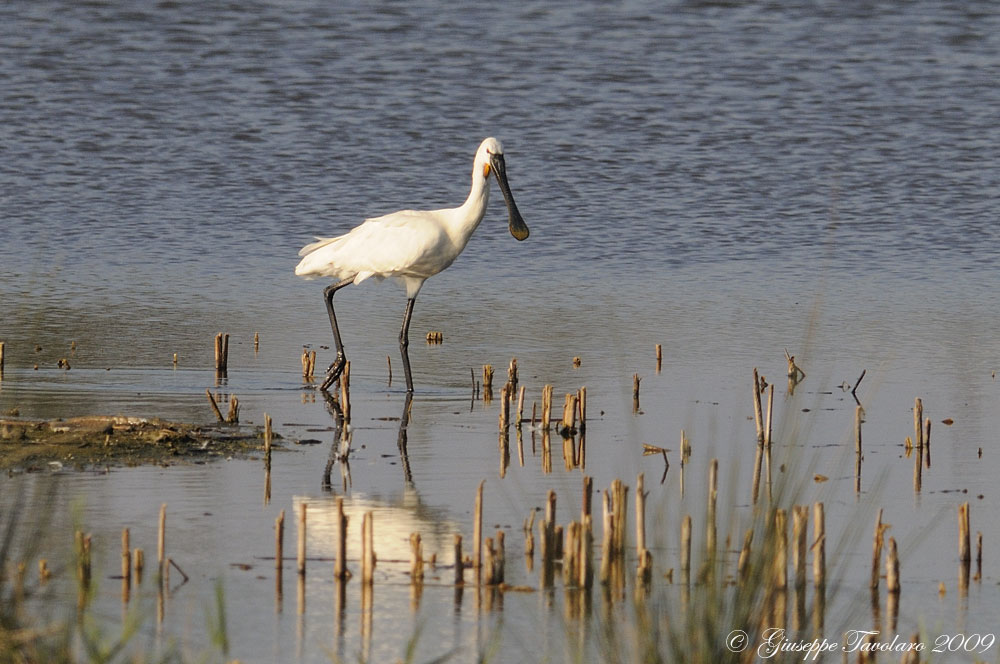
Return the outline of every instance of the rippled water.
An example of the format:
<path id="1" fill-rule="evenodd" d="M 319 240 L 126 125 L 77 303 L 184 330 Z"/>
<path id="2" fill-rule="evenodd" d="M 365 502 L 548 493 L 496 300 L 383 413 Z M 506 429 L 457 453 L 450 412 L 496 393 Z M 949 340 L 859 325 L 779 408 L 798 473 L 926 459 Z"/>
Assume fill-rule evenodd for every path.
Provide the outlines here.
<path id="1" fill-rule="evenodd" d="M 840 388 L 862 372 L 872 500 L 893 510 L 898 539 L 919 534 L 941 510 L 944 516 L 903 569 L 915 600 L 901 609 L 912 625 L 923 616 L 954 626 L 954 602 L 937 603 L 937 582 L 953 583 L 953 511 L 964 488 L 974 497 L 973 517 L 995 521 L 994 465 L 998 292 L 1000 158 L 1000 14 L 991 3 L 527 3 L 516 6 L 283 2 L 225 3 L 14 3 L 0 7 L 0 338 L 7 343 L 0 409 L 47 417 L 108 411 L 204 420 L 213 335 L 222 329 L 234 335 L 228 389 L 239 395 L 250 420 L 269 410 L 290 438 L 323 438 L 325 444 L 289 455 L 270 506 L 259 506 L 258 466 L 239 461 L 208 468 L 116 471 L 106 478 L 68 476 L 63 482 L 101 528 L 144 527 L 167 500 L 188 529 L 176 539 L 222 533 L 177 555 L 207 562 L 206 578 L 224 577 L 230 595 L 247 607 L 262 585 L 217 564 L 269 553 L 268 530 L 277 510 L 303 500 L 330 503 L 315 472 L 326 461 L 330 421 L 323 406 L 300 388 L 298 353 L 331 343 L 319 285 L 292 276 L 299 246 L 393 209 L 451 206 L 465 199 L 473 150 L 487 134 L 503 139 L 512 189 L 533 235 L 523 244 L 509 237 L 498 195 L 464 256 L 423 288 L 411 334 L 443 330 L 445 345 L 410 347 L 418 389 L 409 434 L 413 481 L 428 523 L 470 525 L 468 504 L 480 479 L 491 477 L 493 519 L 512 531 L 551 487 L 578 498 L 579 474 L 524 471 L 496 479 L 495 408 L 469 403 L 469 368 L 518 357 L 528 390 L 591 388 L 591 471 L 602 488 L 614 476 L 659 475 L 637 452 L 642 441 L 673 446 L 682 427 L 701 449 L 691 474 L 701 478 L 709 454 L 722 458 L 724 476 L 753 461 L 736 444 L 753 439 L 747 385 L 752 367 L 782 377 L 786 347 L 809 371 L 804 391 L 781 402 L 789 439 L 825 461 L 827 499 L 853 505 L 851 470 L 835 461 L 850 438 L 854 403 Z M 358 407 L 356 444 L 367 441 L 347 496 L 414 512 L 394 444 L 402 400 L 395 338 L 405 302 L 397 288 L 367 284 L 338 296 Z M 914 396 L 922 396 L 936 427 L 935 462 L 920 502 L 911 495 L 909 462 L 898 461 Z M 281 662 L 296 638 L 289 608 L 272 633 L 234 618 L 238 656 L 267 651 Z M 474 616 L 459 612 L 454 632 L 430 619 L 429 632 L 466 655 L 476 650 Z M 1000 606 L 989 556 L 974 614 L 994 616 Z M 298 657 L 324 662 L 327 639 L 308 628 Z M 631 375 L 643 373 L 643 415 L 631 415 Z M 704 485 L 696 483 L 698 499 L 665 508 L 671 533 L 679 510 L 698 512 Z M 537 626 L 508 607 L 507 632 L 534 634 Z M 653 373 L 652 347 L 664 344 L 665 371 Z M 677 479 L 672 475 L 658 499 L 670 506 Z M 385 356 L 392 356 L 397 381 L 387 390 Z M 75 340 L 70 372 L 54 368 Z M 383 629 L 386 658 L 403 647 Z M 385 620 L 409 614 L 404 601 Z M 996 528 L 983 529 L 988 552 Z M 273 616 L 269 596 L 259 617 Z"/>

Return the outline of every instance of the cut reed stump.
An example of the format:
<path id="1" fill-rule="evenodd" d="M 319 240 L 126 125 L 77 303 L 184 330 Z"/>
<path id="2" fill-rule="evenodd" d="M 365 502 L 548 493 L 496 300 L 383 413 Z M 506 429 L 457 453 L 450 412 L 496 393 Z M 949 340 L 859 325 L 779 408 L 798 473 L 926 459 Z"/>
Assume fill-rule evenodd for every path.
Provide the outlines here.
<path id="1" fill-rule="evenodd" d="M 888 552 L 886 562 L 886 579 L 887 591 L 891 594 L 899 594 L 901 588 L 899 576 L 900 569 L 898 557 L 897 544 L 893 536 L 888 539 Z"/>
<path id="2" fill-rule="evenodd" d="M 560 435 L 567 439 L 576 434 L 576 419 L 578 398 L 577 394 L 566 393 L 562 419 L 560 423 L 559 430 Z"/>
<path id="3" fill-rule="evenodd" d="M 692 532 L 692 520 L 690 515 L 686 515 L 682 521 L 681 530 L 680 568 L 682 578 L 682 582 L 686 587 L 690 582 L 691 540 Z"/>
<path id="4" fill-rule="evenodd" d="M 958 513 L 958 527 L 959 533 L 958 538 L 960 569 L 961 567 L 961 577 L 965 579 L 967 584 L 971 562 L 970 512 L 969 503 L 965 502 L 959 506 Z"/>
<path id="5" fill-rule="evenodd" d="M 132 554 L 130 546 L 130 532 L 128 528 L 124 528 L 121 537 L 121 564 L 122 586 L 122 596 L 123 602 L 128 602 L 131 588 L 131 582 Z"/>
<path id="6" fill-rule="evenodd" d="M 636 543 L 638 559 L 637 578 L 642 584 L 649 584 L 652 578 L 652 554 L 646 547 L 645 515 L 646 501 L 648 494 L 644 489 L 644 473 L 639 473 L 637 477 L 636 498 L 636 522 L 637 536 Z"/>
<path id="7" fill-rule="evenodd" d="M 308 382 L 312 382 L 314 379 L 314 375 L 316 359 L 316 350 L 309 351 L 307 348 L 303 348 L 301 359 L 303 379 Z"/>
<path id="8" fill-rule="evenodd" d="M 481 480 L 477 492 L 475 503 L 474 524 L 473 559 L 473 564 L 476 575 L 477 585 L 480 582 L 482 574 L 482 547 L 483 527 L 482 523 L 483 507 L 483 491 L 485 480 Z"/>
<path id="9" fill-rule="evenodd" d="M 376 558 L 373 546 L 374 539 L 373 532 L 373 511 L 368 511 L 363 514 L 362 529 L 362 583 L 366 586 L 371 586 L 374 579 L 374 571 L 376 563 Z"/>
<path id="10" fill-rule="evenodd" d="M 543 387 L 542 398 L 542 405 L 541 426 L 544 433 L 549 430 L 551 418 L 552 396 L 553 389 L 552 385 L 547 384 Z"/>
<path id="11" fill-rule="evenodd" d="M 347 532 L 349 517 L 344 511 L 343 497 L 338 497 L 336 504 L 337 522 L 336 545 L 336 559 L 334 571 L 335 578 L 339 580 L 346 580 L 349 576 L 347 565 Z"/>
<path id="12" fill-rule="evenodd" d="M 788 582 L 787 574 L 788 546 L 787 519 L 787 512 L 783 509 L 776 509 L 774 513 L 774 530 L 775 544 L 773 564 L 773 579 L 774 587 L 779 590 L 787 590 Z"/>
<path id="13" fill-rule="evenodd" d="M 459 534 L 454 534 L 454 581 L 455 585 L 460 585 L 464 584 L 464 563 L 462 551 L 462 536 Z"/>
<path id="14" fill-rule="evenodd" d="M 793 567 L 795 571 L 795 587 L 798 592 L 804 589 L 806 584 L 806 560 L 808 544 L 807 535 L 809 516 L 809 510 L 807 506 L 798 506 L 793 506 Z"/>
<path id="15" fill-rule="evenodd" d="M 214 347 L 215 355 L 215 368 L 217 373 L 224 374 L 228 371 L 229 333 L 224 334 L 220 332 L 215 337 Z"/>
<path id="16" fill-rule="evenodd" d="M 758 446 L 764 447 L 765 441 L 763 415 L 760 392 L 760 382 L 757 368 L 753 368 L 753 379 L 754 383 L 753 390 L 753 403 Z"/>
<path id="17" fill-rule="evenodd" d="M 239 415 L 240 407 L 238 398 L 235 395 L 231 395 L 229 401 L 229 405 L 225 423 L 231 424 L 235 424 L 239 422 Z"/>
<path id="18" fill-rule="evenodd" d="M 883 509 L 879 509 L 874 529 L 873 540 L 873 550 L 870 583 L 870 588 L 874 593 L 878 593 L 881 565 L 881 560 L 884 538 L 884 531 L 890 527 L 882 522 Z"/>
<path id="19" fill-rule="evenodd" d="M 492 401 L 493 396 L 492 383 L 494 372 L 493 365 L 487 364 L 482 366 L 483 388 L 483 400 L 488 403 Z"/>
<path id="20" fill-rule="evenodd" d="M 277 583 L 278 587 L 281 588 L 281 583 L 283 568 L 284 534 L 285 510 L 281 510 L 275 521 L 275 567 Z"/>
<path id="21" fill-rule="evenodd" d="M 158 528 L 158 544 L 157 549 L 158 571 L 161 584 L 165 571 L 166 517 L 167 504 L 163 503 L 159 511 Z"/>
<path id="22" fill-rule="evenodd" d="M 424 573 L 423 548 L 420 534 L 416 532 L 410 534 L 411 560 L 411 583 L 422 583 L 424 578 Z"/>
<path id="23" fill-rule="evenodd" d="M 813 504 L 813 543 L 811 547 L 813 551 L 813 576 L 814 584 L 818 592 L 822 592 L 826 585 L 825 528 L 825 523 L 824 506 L 822 502 L 818 502 Z"/>
<path id="24" fill-rule="evenodd" d="M 297 572 L 300 577 L 305 577 L 306 573 L 306 526 L 307 504 L 304 502 L 299 504 L 298 525 L 297 556 Z"/>

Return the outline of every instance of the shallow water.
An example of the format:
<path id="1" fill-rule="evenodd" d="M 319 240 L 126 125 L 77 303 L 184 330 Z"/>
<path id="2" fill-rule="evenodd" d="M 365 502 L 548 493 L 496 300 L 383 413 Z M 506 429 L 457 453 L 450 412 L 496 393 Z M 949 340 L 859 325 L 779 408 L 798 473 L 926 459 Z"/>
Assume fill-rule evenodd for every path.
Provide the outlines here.
<path id="1" fill-rule="evenodd" d="M 329 661 L 329 649 L 350 660 L 362 647 L 356 583 L 349 590 L 344 629 L 334 634 L 333 584 L 324 561 L 309 578 L 305 616 L 299 620 L 289 564 L 282 612 L 276 615 L 270 561 L 274 517 L 306 501 L 317 516 L 309 551 L 329 556 L 325 517 L 341 494 L 353 509 L 375 508 L 379 549 L 398 546 L 413 528 L 437 548 L 459 530 L 469 542 L 474 488 L 486 478 L 486 524 L 507 530 L 512 583 L 538 584 L 520 563 L 521 521 L 555 488 L 562 522 L 579 506 L 580 470 L 565 471 L 558 453 L 547 476 L 525 430 L 526 459 L 499 477 L 497 405 L 471 401 L 470 368 L 518 360 L 530 403 L 549 382 L 557 395 L 588 386 L 588 472 L 598 488 L 645 471 L 654 513 L 657 573 L 676 566 L 679 519 L 693 513 L 699 541 L 708 459 L 719 457 L 726 518 L 747 519 L 754 436 L 749 387 L 754 366 L 778 385 L 776 443 L 797 459 L 796 478 L 822 473 L 831 480 L 804 487 L 801 501 L 823 499 L 832 537 L 858 535 L 843 556 L 848 588 L 830 612 L 846 614 L 845 628 L 866 628 L 871 617 L 863 591 L 874 512 L 881 506 L 904 555 L 899 634 L 908 635 L 920 623 L 949 632 L 994 629 L 1000 604 L 991 552 L 997 527 L 993 433 L 996 429 L 998 194 L 1000 15 L 990 3 L 816 4 L 643 3 L 443 9 L 432 2 L 380 8 L 302 2 L 222 4 L 17 3 L 0 9 L 0 124 L 3 128 L 0 340 L 7 342 L 0 408 L 36 418 L 119 412 L 207 422 L 213 334 L 231 333 L 230 373 L 219 391 L 239 395 L 246 423 L 260 424 L 266 411 L 288 440 L 320 439 L 275 457 L 271 502 L 263 505 L 263 472 L 258 461 L 61 475 L 61 498 L 80 507 L 113 575 L 119 528 L 151 551 L 158 505 L 169 503 L 171 554 L 194 579 L 171 596 L 166 631 L 204 645 L 201 612 L 217 578 L 226 586 L 233 656 L 250 661 Z M 464 256 L 425 286 L 414 312 L 411 353 L 417 385 L 404 464 L 396 445 L 403 398 L 396 337 L 405 299 L 396 287 L 367 284 L 340 293 L 338 313 L 352 365 L 353 451 L 349 489 L 334 466 L 331 490 L 322 487 L 334 426 L 321 398 L 301 384 L 298 359 L 303 345 L 318 349 L 321 368 L 332 359 L 320 284 L 292 276 L 299 246 L 390 210 L 455 205 L 465 197 L 472 151 L 487 134 L 503 139 L 513 193 L 533 235 L 523 244 L 508 237 L 498 196 Z M 558 658 L 567 646 L 562 613 L 540 594 L 506 595 L 502 610 L 478 611 L 470 588 L 457 608 L 452 588 L 427 587 L 416 611 L 400 565 L 385 563 L 376 586 L 371 659 L 398 657 L 419 624 L 419 661 L 455 648 L 461 661 L 485 647 L 495 627 L 505 648 L 524 648 L 524 659 Z M 964 499 L 985 542 L 983 581 L 958 598 L 954 513 Z M 933 425 L 933 462 L 918 496 L 912 490 L 912 462 L 901 457 L 917 395 Z M 853 492 L 853 398 L 839 386 L 853 383 L 867 369 L 858 393 L 866 409 L 863 495 Z M 783 389 L 786 347 L 809 374 L 792 397 Z M 676 445 L 683 428 L 695 447 L 681 499 Z M 98 604 L 111 623 L 118 619 L 116 582 L 104 580 Z M 668 479 L 660 486 L 661 459 L 641 456 L 643 442 L 671 447 Z M 632 413 L 632 374 L 641 374 L 641 415 Z M 441 347 L 422 344 L 427 330 L 444 331 Z M 19 474 L 6 482 L 14 491 L 39 479 Z M 664 370 L 656 374 L 653 347 L 664 345 Z"/>

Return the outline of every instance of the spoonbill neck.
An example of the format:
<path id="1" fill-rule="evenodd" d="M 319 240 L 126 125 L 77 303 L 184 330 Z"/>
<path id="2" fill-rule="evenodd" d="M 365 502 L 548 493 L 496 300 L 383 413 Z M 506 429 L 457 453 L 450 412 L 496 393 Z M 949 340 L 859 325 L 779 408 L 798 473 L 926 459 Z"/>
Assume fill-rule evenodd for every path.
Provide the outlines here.
<path id="1" fill-rule="evenodd" d="M 458 208 L 454 210 L 455 214 L 453 221 L 455 225 L 453 230 L 467 239 L 476 229 L 484 217 L 488 204 L 490 187 L 488 179 L 483 176 L 483 166 L 477 161 L 473 168 L 471 190 L 465 202 Z"/>

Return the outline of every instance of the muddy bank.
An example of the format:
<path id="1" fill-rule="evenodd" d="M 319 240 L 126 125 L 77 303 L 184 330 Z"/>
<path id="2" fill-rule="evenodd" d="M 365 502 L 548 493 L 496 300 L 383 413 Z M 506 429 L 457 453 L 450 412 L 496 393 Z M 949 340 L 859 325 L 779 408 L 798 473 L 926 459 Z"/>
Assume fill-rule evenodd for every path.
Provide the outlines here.
<path id="1" fill-rule="evenodd" d="M 132 466 L 146 464 L 168 465 L 183 462 L 196 462 L 232 456 L 247 457 L 264 450 L 263 430 L 232 426 L 203 426 L 164 421 L 159 419 L 116 416 L 91 416 L 47 421 L 0 418 L 0 469 L 38 470 L 61 466 L 81 469 L 108 466 Z"/>

